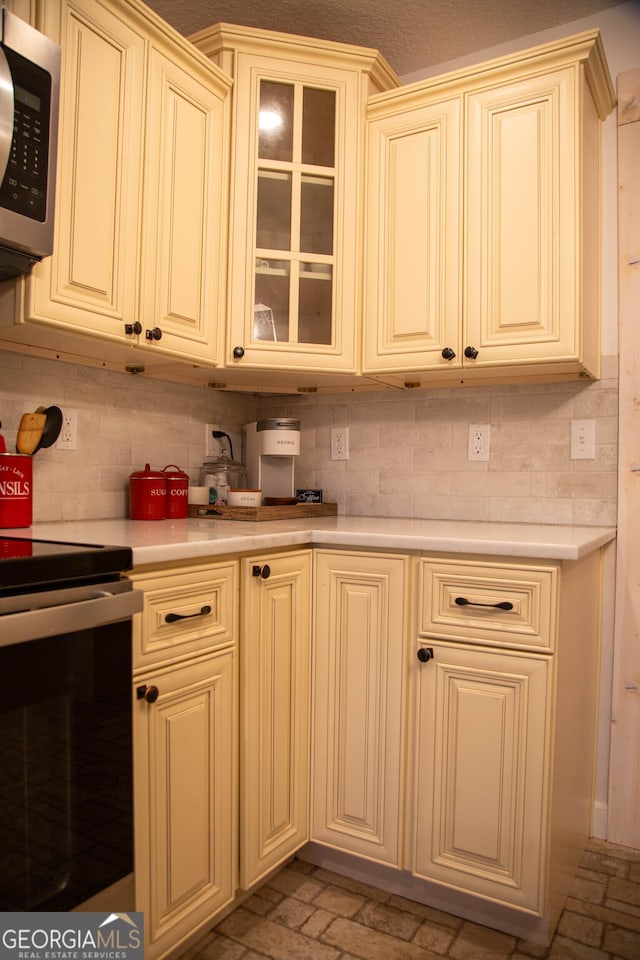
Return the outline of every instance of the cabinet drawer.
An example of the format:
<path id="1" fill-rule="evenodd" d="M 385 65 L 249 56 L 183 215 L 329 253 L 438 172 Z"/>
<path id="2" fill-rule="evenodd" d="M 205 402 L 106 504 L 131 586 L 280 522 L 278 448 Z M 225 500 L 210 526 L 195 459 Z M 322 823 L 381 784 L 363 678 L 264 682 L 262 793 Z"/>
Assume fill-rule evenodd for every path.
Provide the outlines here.
<path id="1" fill-rule="evenodd" d="M 555 648 L 558 568 L 552 565 L 539 566 L 499 562 L 425 559 L 419 561 L 418 604 L 418 632 L 423 635 L 550 651 Z"/>
<path id="2" fill-rule="evenodd" d="M 203 565 L 180 573 L 131 575 L 135 585 L 144 591 L 144 605 L 142 613 L 134 618 L 133 639 L 134 670 L 161 662 L 170 662 L 235 641 L 237 628 L 236 604 L 237 600 L 237 563 Z"/>

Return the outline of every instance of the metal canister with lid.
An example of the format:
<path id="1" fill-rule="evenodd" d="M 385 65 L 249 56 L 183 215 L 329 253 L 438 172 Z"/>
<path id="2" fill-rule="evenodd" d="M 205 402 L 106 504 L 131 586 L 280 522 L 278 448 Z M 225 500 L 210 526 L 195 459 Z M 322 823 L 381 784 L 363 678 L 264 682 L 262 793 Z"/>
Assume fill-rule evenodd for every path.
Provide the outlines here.
<path id="1" fill-rule="evenodd" d="M 144 470 L 133 472 L 129 479 L 130 501 L 130 519 L 135 520 L 161 520 L 167 518 L 167 482 L 165 472 L 152 470 L 147 462 Z"/>
<path id="2" fill-rule="evenodd" d="M 162 469 L 166 480 L 166 514 L 167 518 L 172 519 L 184 518 L 188 516 L 188 499 L 189 475 L 183 471 L 176 464 L 169 464 Z"/>

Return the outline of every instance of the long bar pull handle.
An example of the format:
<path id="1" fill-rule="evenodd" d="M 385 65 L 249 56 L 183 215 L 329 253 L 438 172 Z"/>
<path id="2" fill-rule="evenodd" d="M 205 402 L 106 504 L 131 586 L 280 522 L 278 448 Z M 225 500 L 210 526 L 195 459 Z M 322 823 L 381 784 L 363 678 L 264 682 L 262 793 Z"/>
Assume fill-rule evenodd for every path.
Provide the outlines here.
<path id="1" fill-rule="evenodd" d="M 212 609 L 210 605 L 203 605 L 200 610 L 192 614 L 185 615 L 185 614 L 171 613 L 165 614 L 165 623 L 173 623 L 179 621 L 196 617 L 208 615 Z"/>
<path id="2" fill-rule="evenodd" d="M 513 609 L 513 603 L 506 601 L 498 602 L 493 604 L 489 603 L 477 602 L 471 601 L 463 597 L 456 597 L 454 603 L 459 606 L 468 606 L 466 605 L 500 609 L 503 610 L 508 611 Z"/>

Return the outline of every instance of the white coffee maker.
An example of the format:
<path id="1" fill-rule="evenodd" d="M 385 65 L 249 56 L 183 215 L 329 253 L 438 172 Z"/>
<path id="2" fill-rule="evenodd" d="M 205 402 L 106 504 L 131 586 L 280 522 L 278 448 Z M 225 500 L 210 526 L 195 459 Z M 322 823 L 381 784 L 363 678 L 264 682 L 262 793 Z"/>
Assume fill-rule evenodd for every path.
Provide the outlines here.
<path id="1" fill-rule="evenodd" d="M 263 498 L 291 498 L 295 496 L 294 477 L 294 458 L 300 454 L 300 421 L 292 418 L 270 418 L 253 422 L 245 425 L 245 456 L 248 488 L 261 489 Z"/>

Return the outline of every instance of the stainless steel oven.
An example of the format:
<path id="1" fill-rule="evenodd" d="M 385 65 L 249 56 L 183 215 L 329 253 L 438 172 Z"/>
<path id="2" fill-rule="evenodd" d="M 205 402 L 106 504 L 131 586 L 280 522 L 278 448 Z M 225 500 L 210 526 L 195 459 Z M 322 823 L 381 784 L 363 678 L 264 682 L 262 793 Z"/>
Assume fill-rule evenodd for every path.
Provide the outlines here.
<path id="1" fill-rule="evenodd" d="M 133 909 L 129 891 L 133 885 L 131 653 L 131 618 L 142 607 L 142 598 L 120 574 L 131 566 L 130 549 L 0 537 L 0 910 L 39 911 L 82 909 Z"/>

